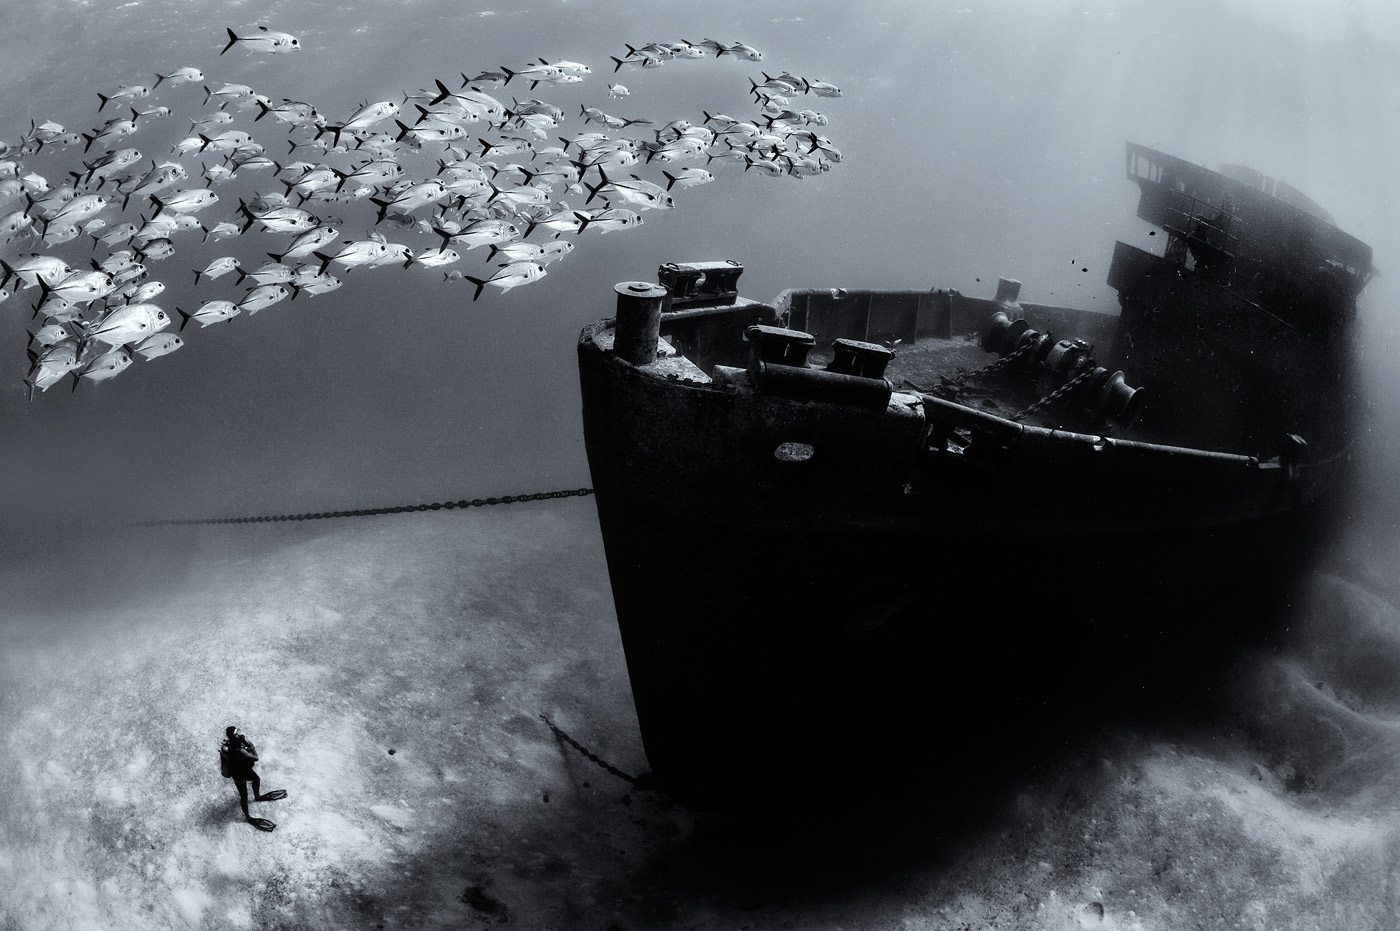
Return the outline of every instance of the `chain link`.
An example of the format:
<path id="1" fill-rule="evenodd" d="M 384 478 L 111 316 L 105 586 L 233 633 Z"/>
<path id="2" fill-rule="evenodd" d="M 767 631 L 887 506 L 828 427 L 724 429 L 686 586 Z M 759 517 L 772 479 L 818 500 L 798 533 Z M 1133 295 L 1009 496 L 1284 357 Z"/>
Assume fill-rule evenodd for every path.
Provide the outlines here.
<path id="1" fill-rule="evenodd" d="M 1001 370 L 1023 356 L 1039 343 L 1035 340 L 1028 340 L 1024 344 L 1005 356 L 978 370 L 960 372 L 956 377 L 946 380 L 960 388 L 967 379 L 991 374 Z"/>
<path id="2" fill-rule="evenodd" d="M 1037 401 L 1028 407 L 1010 416 L 1010 420 L 1019 421 L 1053 403 L 1076 388 L 1076 387 L 1096 373 L 1096 367 L 1091 365 L 1086 367 L 1084 371 L 1048 395 Z"/>
<path id="3" fill-rule="evenodd" d="M 544 721 L 556 737 L 576 750 L 587 759 L 611 774 L 629 783 L 634 789 L 646 791 L 652 788 L 648 773 L 638 777 L 634 777 L 615 767 L 597 755 L 559 728 L 549 717 L 542 713 L 538 716 Z"/>
<path id="4" fill-rule="evenodd" d="M 361 509 L 292 514 L 213 518 L 169 519 L 138 522 L 133 526 L 148 527 L 187 525 L 232 524 L 316 520 L 333 518 L 374 516 L 391 514 L 447 510 L 573 497 L 581 497 L 593 494 L 593 488 L 574 489 L 495 497 Z"/>

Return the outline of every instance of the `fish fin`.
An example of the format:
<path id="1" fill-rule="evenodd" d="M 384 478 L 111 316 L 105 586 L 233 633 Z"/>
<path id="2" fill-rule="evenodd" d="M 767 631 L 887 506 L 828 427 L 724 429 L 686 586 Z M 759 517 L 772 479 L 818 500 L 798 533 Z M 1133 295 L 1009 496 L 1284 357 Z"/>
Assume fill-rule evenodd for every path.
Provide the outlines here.
<path id="1" fill-rule="evenodd" d="M 494 257 L 497 252 L 500 251 L 498 246 L 494 244 L 488 244 L 489 250 L 487 261 L 490 262 Z"/>
<path id="2" fill-rule="evenodd" d="M 505 84 L 508 84 L 510 80 L 514 77 L 516 73 L 508 69 L 503 66 L 499 69 L 506 75 L 506 79 Z"/>
<path id="3" fill-rule="evenodd" d="M 472 282 L 476 287 L 473 299 L 474 303 L 479 298 L 486 282 L 485 280 L 465 275 L 462 277 L 468 281 Z"/>
<path id="4" fill-rule="evenodd" d="M 159 87 L 159 84 L 168 77 L 157 72 L 156 73 L 157 80 L 152 86 L 152 90 Z"/>
<path id="5" fill-rule="evenodd" d="M 229 41 L 220 52 L 221 55 L 228 51 L 239 39 L 231 28 L 227 28 L 227 32 L 229 37 Z"/>
<path id="6" fill-rule="evenodd" d="M 411 128 L 398 119 L 395 119 L 395 123 L 400 129 L 400 131 L 394 140 L 396 143 L 402 140 L 411 130 Z"/>
<path id="7" fill-rule="evenodd" d="M 430 102 L 430 106 L 438 104 L 447 98 L 452 95 L 450 91 L 440 79 L 435 79 L 435 83 L 439 90 L 439 95 Z"/>
<path id="8" fill-rule="evenodd" d="M 192 317 L 193 315 L 185 312 L 177 306 L 175 309 L 182 319 L 178 332 L 182 332 L 186 325 Z M 195 275 L 199 275 L 197 271 Z"/>
<path id="9" fill-rule="evenodd" d="M 324 275 L 333 258 L 318 251 L 313 251 L 311 254 L 316 258 L 321 261 L 320 273 Z"/>
<path id="10" fill-rule="evenodd" d="M 614 73 L 618 72 L 623 64 L 623 60 L 618 58 L 615 56 L 609 56 L 616 64 L 615 65 Z"/>
<path id="11" fill-rule="evenodd" d="M 678 179 L 678 178 L 663 169 L 662 174 L 668 179 L 668 183 L 666 189 L 669 192 Z"/>
<path id="12" fill-rule="evenodd" d="M 110 98 L 98 92 L 97 95 L 100 100 L 99 112 L 101 111 Z"/>

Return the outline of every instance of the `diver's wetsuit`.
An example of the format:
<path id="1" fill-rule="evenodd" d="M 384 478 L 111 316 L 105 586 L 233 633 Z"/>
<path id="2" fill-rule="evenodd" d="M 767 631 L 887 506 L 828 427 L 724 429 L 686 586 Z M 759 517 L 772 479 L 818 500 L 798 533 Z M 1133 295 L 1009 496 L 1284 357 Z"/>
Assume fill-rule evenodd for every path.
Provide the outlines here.
<path id="1" fill-rule="evenodd" d="M 248 783 L 251 782 L 254 800 L 260 797 L 260 777 L 253 768 L 259 757 L 253 744 L 240 734 L 228 741 L 227 755 L 231 777 L 235 782 L 239 794 L 241 806 L 245 817 L 250 817 L 248 805 Z"/>

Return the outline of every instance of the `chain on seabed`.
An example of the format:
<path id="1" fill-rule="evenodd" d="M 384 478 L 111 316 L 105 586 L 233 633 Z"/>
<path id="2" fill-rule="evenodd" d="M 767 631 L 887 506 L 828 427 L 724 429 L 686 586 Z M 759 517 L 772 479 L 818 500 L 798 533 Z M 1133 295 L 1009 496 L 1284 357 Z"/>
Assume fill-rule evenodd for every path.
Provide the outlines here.
<path id="1" fill-rule="evenodd" d="M 648 791 L 654 788 L 650 772 L 634 777 L 617 768 L 588 749 L 561 729 L 546 714 L 540 713 L 540 717 L 556 737 L 576 750 L 587 759 L 611 774 L 627 782 L 639 791 Z"/>
<path id="2" fill-rule="evenodd" d="M 360 509 L 293 514 L 214 518 L 168 519 L 139 522 L 133 526 L 144 527 L 211 524 L 230 524 L 314 520 L 347 517 L 358 517 L 405 513 L 434 511 L 517 503 L 542 500 L 593 495 L 593 488 L 575 489 L 485 498 L 465 499 L 452 501 Z"/>

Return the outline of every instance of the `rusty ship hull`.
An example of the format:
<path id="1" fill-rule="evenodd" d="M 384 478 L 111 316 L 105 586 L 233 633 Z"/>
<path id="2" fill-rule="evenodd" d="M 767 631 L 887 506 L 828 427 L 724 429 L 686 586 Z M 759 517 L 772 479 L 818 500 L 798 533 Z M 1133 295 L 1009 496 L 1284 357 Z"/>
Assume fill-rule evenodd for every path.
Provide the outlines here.
<path id="1" fill-rule="evenodd" d="M 970 298 L 951 291 L 788 291 L 766 304 L 738 297 L 736 263 L 663 266 L 660 284 L 619 284 L 618 316 L 586 327 L 578 344 L 585 437 L 621 635 L 645 749 L 659 785 L 698 808 L 750 803 L 946 755 L 948 741 L 970 748 L 999 721 L 1033 728 L 1038 715 L 1178 684 L 1203 672 L 1234 643 L 1264 632 L 1330 536 L 1351 469 L 1350 314 L 1371 267 L 1369 249 L 1278 196 L 1146 149 L 1129 146 L 1129 173 L 1144 189 L 1140 210 L 1172 233 L 1163 257 L 1119 243 L 1108 281 L 1121 295 L 1119 315 L 1018 302 L 1017 283 L 1004 280 L 995 299 Z M 1311 288 L 1280 289 L 1268 246 L 1289 238 L 1291 267 L 1312 269 Z M 979 353 L 1003 362 L 985 375 L 967 365 Z"/>

